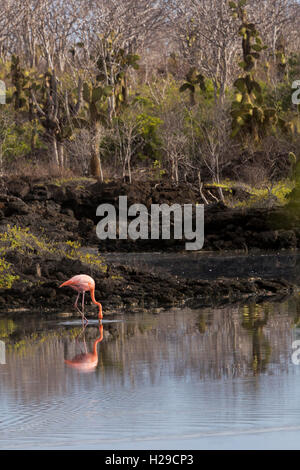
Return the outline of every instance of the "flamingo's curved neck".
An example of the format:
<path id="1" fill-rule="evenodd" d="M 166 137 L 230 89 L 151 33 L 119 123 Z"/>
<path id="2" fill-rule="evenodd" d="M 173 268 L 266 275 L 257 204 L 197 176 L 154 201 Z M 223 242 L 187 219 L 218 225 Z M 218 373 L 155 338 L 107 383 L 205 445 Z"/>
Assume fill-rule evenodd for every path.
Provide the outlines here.
<path id="1" fill-rule="evenodd" d="M 101 303 L 96 301 L 95 299 L 94 292 L 94 288 L 91 288 L 90 292 L 92 300 L 94 304 L 98 305 L 99 309 L 98 316 L 101 320 L 103 317 L 102 311 L 102 307 Z"/>

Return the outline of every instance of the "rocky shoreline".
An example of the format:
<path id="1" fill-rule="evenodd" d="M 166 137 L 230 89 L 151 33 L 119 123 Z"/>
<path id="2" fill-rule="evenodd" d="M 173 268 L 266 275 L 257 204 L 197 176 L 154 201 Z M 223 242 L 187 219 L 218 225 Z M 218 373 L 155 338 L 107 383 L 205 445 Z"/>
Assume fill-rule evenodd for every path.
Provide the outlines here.
<path id="1" fill-rule="evenodd" d="M 157 309 L 183 305 L 193 308 L 212 307 L 248 300 L 259 302 L 266 300 L 277 300 L 292 295 L 295 291 L 295 287 L 290 283 L 284 280 L 263 279 L 259 278 L 243 279 L 217 279 L 213 281 L 203 280 L 190 280 L 164 274 L 155 274 L 141 271 L 125 266 L 110 266 L 107 273 L 91 272 L 96 282 L 96 299 L 102 302 L 105 315 L 114 312 L 122 312 L 149 311 L 157 314 Z M 88 273 L 89 266 L 83 264 L 71 262 L 67 259 L 57 260 L 60 265 L 60 271 L 52 274 L 49 268 L 49 260 L 44 260 L 45 264 L 44 270 L 51 273 L 46 277 L 40 277 L 36 283 L 33 276 L 24 275 L 22 280 L 17 282 L 9 289 L 0 289 L 0 314 L 14 313 L 19 314 L 26 312 L 45 314 L 52 312 L 64 312 L 69 315 L 78 315 L 73 305 L 77 294 L 70 288 L 59 289 L 59 284 L 65 279 L 81 272 Z M 86 308 L 89 315 L 96 316 L 97 310 L 91 302 L 88 293 L 86 303 Z M 24 283 L 26 276 L 28 282 Z"/>
<path id="2" fill-rule="evenodd" d="M 300 207 L 288 206 L 271 208 L 229 208 L 220 202 L 216 202 L 217 188 L 210 187 L 204 188 L 201 192 L 186 184 L 175 186 L 171 183 L 141 182 L 130 184 L 119 182 L 100 183 L 90 179 L 61 182 L 55 183 L 27 178 L 2 180 L 0 186 L 0 230 L 4 231 L 7 224 L 28 227 L 34 234 L 46 233 L 51 240 L 76 240 L 86 246 L 98 246 L 100 251 L 181 251 L 185 249 L 185 240 L 146 240 L 110 240 L 100 241 L 96 234 L 96 225 L 101 219 L 95 215 L 97 207 L 101 204 L 113 204 L 118 212 L 119 195 L 127 195 L 129 205 L 136 203 L 144 204 L 148 208 L 153 204 L 204 204 L 203 197 L 210 203 L 205 205 L 205 240 L 203 250 L 208 251 L 228 251 L 237 250 L 241 251 L 260 250 L 294 250 L 300 248 Z M 247 198 L 247 194 L 239 189 L 239 194 L 242 199 Z"/>
<path id="3" fill-rule="evenodd" d="M 202 203 L 199 193 L 186 186 L 175 188 L 169 184 L 140 183 L 131 186 L 124 183 L 113 183 L 101 184 L 92 180 L 85 180 L 67 183 L 50 183 L 27 179 L 8 179 L 2 181 L 0 196 L 0 241 L 1 257 L 7 278 L 2 272 L 3 281 L 0 290 L 0 314 L 30 312 L 46 313 L 55 311 L 75 313 L 73 306 L 76 297 L 74 291 L 67 288 L 59 289 L 59 284 L 74 275 L 82 272 L 92 275 L 96 282 L 96 298 L 103 303 L 104 312 L 149 310 L 155 312 L 158 308 L 184 304 L 195 307 L 204 307 L 254 299 L 258 301 L 291 295 L 295 289 L 293 285 L 281 279 L 262 279 L 258 278 L 240 279 L 192 280 L 166 274 L 156 273 L 121 265 L 105 264 L 100 252 L 125 250 L 125 246 L 113 240 L 99 243 L 95 231 L 97 205 L 104 203 L 117 204 L 118 196 L 126 193 L 130 205 L 136 202 L 147 204 L 155 203 Z M 220 203 L 211 203 L 205 209 L 205 250 L 264 250 L 298 249 L 300 245 L 299 215 L 289 218 L 282 209 L 229 209 Z M 126 241 L 126 251 L 183 251 L 185 241 L 172 240 L 166 241 L 157 240 L 155 244 Z M 83 255 L 78 243 L 83 247 L 98 247 L 101 256 Z M 96 315 L 95 307 L 88 300 L 87 310 L 90 315 Z M 213 192 L 211 187 L 207 196 Z"/>

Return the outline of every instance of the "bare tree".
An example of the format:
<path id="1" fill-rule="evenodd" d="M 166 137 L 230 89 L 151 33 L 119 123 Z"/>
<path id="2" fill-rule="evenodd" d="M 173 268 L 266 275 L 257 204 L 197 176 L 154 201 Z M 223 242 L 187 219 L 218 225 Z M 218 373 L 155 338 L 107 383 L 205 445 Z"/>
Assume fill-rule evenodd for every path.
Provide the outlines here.
<path id="1" fill-rule="evenodd" d="M 298 2 L 294 0 L 267 0 L 263 1 L 255 0 L 248 0 L 248 5 L 247 10 L 249 19 L 255 22 L 265 42 L 270 48 L 275 57 L 276 51 L 276 45 L 281 35 L 284 35 L 286 38 L 295 33 L 295 29 L 296 25 L 299 25 L 299 15 L 300 11 Z"/>
<path id="2" fill-rule="evenodd" d="M 125 182 L 128 177 L 129 182 L 132 183 L 132 170 L 131 165 L 132 157 L 136 155 L 141 147 L 143 143 L 140 136 L 139 127 L 138 123 L 133 114 L 129 115 L 131 116 L 127 116 L 125 120 L 120 121 L 116 121 L 116 124 L 114 128 L 116 133 L 115 138 L 116 147 L 118 154 L 118 158 L 120 162 L 122 169 L 122 177 Z"/>
<path id="3" fill-rule="evenodd" d="M 187 65 L 191 67 L 196 67 L 202 74 L 211 79 L 214 85 L 216 101 L 224 102 L 226 88 L 234 78 L 236 69 L 236 57 L 239 50 L 237 31 L 237 27 L 232 17 L 227 0 L 172 0 L 173 7 L 170 18 L 173 23 L 179 49 Z"/>
<path id="4" fill-rule="evenodd" d="M 200 165 L 204 165 L 208 170 L 213 183 L 218 185 L 218 189 L 221 200 L 224 200 L 222 189 L 220 185 L 221 181 L 222 173 L 228 164 L 230 164 L 230 160 L 237 144 L 230 139 L 231 121 L 228 107 L 228 103 L 225 102 L 223 107 L 215 106 L 208 115 L 206 115 L 203 119 L 199 120 L 198 125 L 200 137 L 197 139 L 199 155 Z"/>
<path id="5" fill-rule="evenodd" d="M 185 115 L 181 111 L 178 106 L 173 106 L 172 108 L 168 107 L 164 110 L 161 116 L 163 123 L 161 127 L 161 131 L 162 149 L 164 153 L 165 165 L 169 171 L 172 181 L 178 183 L 180 175 L 180 167 L 184 168 L 186 163 L 189 159 L 189 152 L 188 139 L 185 130 Z"/>
<path id="6" fill-rule="evenodd" d="M 52 69 L 56 66 L 59 72 L 64 71 L 66 60 L 70 47 L 76 36 L 81 14 L 81 2 L 72 0 L 41 0 L 39 6 L 38 23 L 36 27 L 37 33 L 37 39 L 43 55 L 47 63 L 47 67 Z"/>
<path id="7" fill-rule="evenodd" d="M 23 18 L 26 13 L 26 5 L 20 0 L 0 0 L 0 53 L 3 60 L 7 57 L 8 49 L 8 45 L 11 41 L 14 36 L 15 29 L 22 23 Z"/>

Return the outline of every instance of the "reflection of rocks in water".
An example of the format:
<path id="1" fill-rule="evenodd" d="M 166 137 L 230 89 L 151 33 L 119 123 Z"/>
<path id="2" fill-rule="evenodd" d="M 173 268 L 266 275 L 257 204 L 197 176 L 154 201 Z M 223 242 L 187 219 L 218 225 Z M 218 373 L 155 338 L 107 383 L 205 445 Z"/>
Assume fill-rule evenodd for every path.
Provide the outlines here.
<path id="1" fill-rule="evenodd" d="M 259 305 L 253 304 L 201 310 L 175 309 L 155 315 L 128 315 L 125 321 L 109 325 L 104 323 L 103 340 L 98 351 L 98 362 L 94 373 L 86 376 L 84 386 L 90 388 L 99 382 L 104 387 L 110 390 L 116 390 L 121 386 L 133 387 L 160 384 L 173 377 L 177 381 L 221 380 L 240 377 L 249 377 L 263 373 L 274 374 L 288 371 L 295 321 L 299 322 L 300 299 L 295 297 L 288 302 L 275 304 L 267 303 Z M 15 322 L 11 335 L 6 341 L 7 345 L 6 351 L 7 373 L 1 377 L 0 391 L 9 388 L 9 393 L 25 402 L 40 401 L 49 396 L 58 396 L 71 393 L 78 380 L 78 376 L 65 368 L 63 359 L 78 356 L 78 334 L 70 327 L 49 330 L 42 340 L 38 340 L 38 332 L 28 333 L 22 347 L 14 347 L 13 338 L 19 323 Z M 99 333 L 98 327 L 88 326 L 86 330 L 86 338 L 87 352 L 91 352 Z"/>
<path id="2" fill-rule="evenodd" d="M 160 315 L 159 321 L 151 320 L 148 325 L 149 330 L 140 335 L 137 322 L 134 336 L 131 325 L 129 338 L 126 324 L 123 325 L 124 330 L 120 336 L 120 344 L 111 343 L 110 351 L 114 356 L 109 358 L 112 364 L 118 363 L 122 365 L 122 370 L 116 374 L 114 368 L 104 368 L 104 372 L 117 381 L 122 377 L 122 381 L 127 381 L 132 376 L 135 381 L 147 379 L 150 383 L 156 383 L 165 375 L 175 375 L 183 379 L 202 378 L 219 378 L 245 376 L 272 371 L 277 368 L 287 369 L 292 334 L 293 318 L 292 314 L 288 312 L 286 304 L 279 305 L 265 304 L 262 309 L 269 309 L 268 316 L 256 319 L 252 330 L 245 328 L 245 320 L 243 314 L 253 307 L 231 307 L 220 309 L 205 309 L 200 312 L 174 310 L 174 314 Z M 147 370 L 140 370 L 139 363 L 134 360 L 135 356 L 139 356 L 139 360 L 148 365 Z M 122 356 L 118 353 L 122 349 Z"/>

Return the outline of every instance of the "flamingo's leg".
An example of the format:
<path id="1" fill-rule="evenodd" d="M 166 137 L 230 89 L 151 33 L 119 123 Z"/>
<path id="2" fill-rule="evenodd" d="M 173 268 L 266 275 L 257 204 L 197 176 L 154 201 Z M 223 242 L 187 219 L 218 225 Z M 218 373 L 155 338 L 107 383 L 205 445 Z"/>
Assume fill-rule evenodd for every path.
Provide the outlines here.
<path id="1" fill-rule="evenodd" d="M 82 297 L 82 312 L 83 318 L 86 322 L 87 325 L 88 321 L 84 314 L 84 300 L 85 292 L 83 292 Z"/>
<path id="2" fill-rule="evenodd" d="M 76 341 L 78 341 L 78 338 L 83 335 L 84 338 L 85 334 L 85 331 L 86 325 L 87 324 L 83 325 L 81 330 L 78 336 L 77 338 L 76 336 Z"/>
<path id="3" fill-rule="evenodd" d="M 78 302 L 80 294 L 80 293 L 79 291 L 75 302 L 75 307 L 81 315 L 82 317 L 82 325 L 84 328 L 84 321 L 85 315 L 84 317 L 84 312 L 80 310 L 78 306 Z M 82 300 L 83 307 L 84 309 L 84 291 L 83 293 L 83 302 Z"/>
<path id="4" fill-rule="evenodd" d="M 85 351 L 86 355 L 88 353 L 87 348 L 85 336 L 85 333 L 83 336 L 83 339 Z M 86 325 L 83 327 L 86 328 Z"/>
<path id="5" fill-rule="evenodd" d="M 78 309 L 79 310 L 77 305 L 78 303 L 78 301 L 80 293 L 79 291 L 74 305 L 76 309 Z"/>

